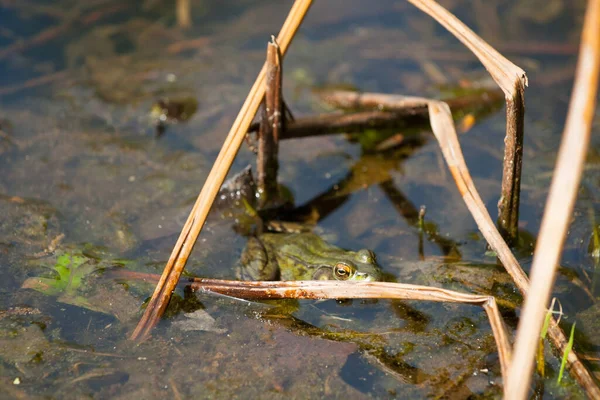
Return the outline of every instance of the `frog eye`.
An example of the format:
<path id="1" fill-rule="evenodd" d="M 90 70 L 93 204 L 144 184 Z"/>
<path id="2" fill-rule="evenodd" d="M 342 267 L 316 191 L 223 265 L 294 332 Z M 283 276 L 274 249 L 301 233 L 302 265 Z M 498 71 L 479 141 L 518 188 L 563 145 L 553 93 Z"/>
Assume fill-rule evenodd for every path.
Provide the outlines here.
<path id="1" fill-rule="evenodd" d="M 335 277 L 340 280 L 346 280 L 350 278 L 352 273 L 352 269 L 347 265 L 340 263 L 339 263 L 335 265 L 334 270 Z"/>

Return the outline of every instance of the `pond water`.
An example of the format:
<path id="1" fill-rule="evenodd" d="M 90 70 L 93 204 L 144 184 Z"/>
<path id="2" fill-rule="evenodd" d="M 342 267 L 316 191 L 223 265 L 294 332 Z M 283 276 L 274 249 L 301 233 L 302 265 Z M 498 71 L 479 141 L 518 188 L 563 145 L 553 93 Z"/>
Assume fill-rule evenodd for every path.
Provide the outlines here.
<path id="1" fill-rule="evenodd" d="M 406 301 L 348 301 L 250 302 L 178 288 L 165 316 L 149 339 L 140 344 L 128 341 L 154 285 L 137 280 L 112 279 L 105 273 L 115 269 L 160 274 L 225 137 L 264 60 L 267 40 L 280 28 L 292 2 L 242 1 L 191 1 L 191 27 L 181 28 L 174 2 L 97 0 L 0 1 L 0 388 L 7 398 L 98 398 L 494 398 L 502 395 L 502 378 L 492 333 L 484 311 L 472 306 Z M 279 181 L 293 193 L 295 205 L 317 204 L 328 195 L 314 231 L 340 248 L 373 250 L 388 279 L 496 296 L 510 330 L 516 329 L 521 298 L 502 267 L 487 252 L 486 245 L 452 181 L 437 144 L 425 126 L 399 133 L 423 135 L 419 145 L 378 153 L 369 152 L 343 134 L 281 141 Z M 296 117 L 332 111 L 315 96 L 313 88 L 349 86 L 364 91 L 435 97 L 454 96 L 459 86 L 488 80 L 485 70 L 457 40 L 409 3 L 390 1 L 369 2 L 332 0 L 314 4 L 284 60 L 284 98 Z M 526 91 L 525 143 L 519 244 L 513 249 L 524 269 L 529 268 L 569 100 L 585 1 L 481 1 L 454 0 L 441 2 L 528 74 L 530 86 Z M 555 292 L 563 307 L 565 330 L 576 322 L 576 349 L 592 360 L 599 358 L 598 323 L 598 235 L 600 142 L 593 138 Z M 475 124 L 459 138 L 479 192 L 494 219 L 500 190 L 505 114 L 502 104 L 475 117 Z M 186 275 L 235 279 L 235 267 L 248 239 L 217 215 L 211 216 L 186 267 Z M 535 389 L 545 398 L 581 397 L 581 392 L 569 376 L 556 385 L 560 360 L 547 350 L 545 378 L 535 376 Z M 157 100 L 194 98 L 198 106 L 185 121 L 169 124 L 159 137 L 151 111 Z M 255 162 L 255 154 L 244 144 L 231 169 L 232 174 Z M 426 235 L 421 234 L 414 217 L 421 205 L 426 206 Z M 594 133 L 600 129 L 600 119 L 596 115 Z"/>

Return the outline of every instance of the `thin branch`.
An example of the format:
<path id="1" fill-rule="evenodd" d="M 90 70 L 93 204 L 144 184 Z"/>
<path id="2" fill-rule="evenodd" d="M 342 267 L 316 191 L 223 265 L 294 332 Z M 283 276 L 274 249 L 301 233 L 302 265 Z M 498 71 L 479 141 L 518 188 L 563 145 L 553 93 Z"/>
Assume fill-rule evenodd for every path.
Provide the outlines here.
<path id="1" fill-rule="evenodd" d="M 505 398 L 512 399 L 525 399 L 528 394 L 536 346 L 554 281 L 562 248 L 576 198 L 590 137 L 592 120 L 594 115 L 598 85 L 598 78 L 600 66 L 600 0 L 589 0 L 583 30 L 575 81 L 562 141 L 535 252 L 531 273 L 531 291 L 525 302 L 516 337 L 515 350 L 516 357 L 511 367 L 506 385 Z M 589 383 L 594 390 L 588 394 L 593 398 L 600 398 L 600 391 L 591 379 Z M 569 360 L 574 353 L 570 352 Z"/>
<path id="2" fill-rule="evenodd" d="M 486 68 L 492 77 L 504 92 L 507 97 L 512 97 L 514 89 L 514 85 L 515 79 L 521 79 L 526 87 L 527 85 L 527 79 L 524 71 L 520 68 L 512 63 L 477 35 L 452 14 L 433 0 L 407 0 L 411 3 L 432 17 L 443 26 L 472 51 L 475 56 L 479 59 Z"/>
<path id="3" fill-rule="evenodd" d="M 490 222 L 490 218 L 472 182 L 458 143 L 454 127 L 451 123 L 451 116 L 447 107 L 431 102 L 430 107 L 430 116 L 433 128 L 457 185 L 479 228 L 490 245 L 497 253 L 500 259 L 522 293 L 527 296 L 529 285 L 528 279 L 499 233 Z M 451 14 L 432 0 L 409 0 L 438 21 L 474 52 L 504 92 L 507 99 L 507 108 L 513 107 L 516 112 L 507 117 L 507 136 L 511 135 L 511 125 L 518 129 L 522 124 L 523 115 L 518 115 L 520 107 L 515 105 L 519 94 L 521 103 L 523 99 L 519 88 L 527 86 L 527 79 L 523 71 L 506 59 L 465 26 Z M 600 392 L 589 372 L 579 360 L 574 352 L 570 352 L 568 359 L 570 371 L 591 397 L 600 398 Z M 513 169 L 513 185 L 519 184 L 520 178 L 516 173 L 515 163 L 522 158 L 515 156 L 523 149 L 518 147 L 523 140 L 517 136 L 508 139 L 515 147 L 511 154 L 515 155 L 514 159 L 504 159 L 504 171 L 506 176 L 507 168 Z M 566 342 L 565 335 L 553 320 L 548 330 L 548 334 L 553 343 L 562 351 Z M 514 193 L 501 193 L 505 198 L 514 201 Z M 600 35 L 588 34 L 592 39 L 596 45 Z M 587 56 L 586 66 L 594 65 Z M 434 121 L 440 117 L 447 120 L 441 123 Z M 593 28 L 597 30 L 600 24 L 596 23 Z M 593 112 L 589 111 L 590 119 Z M 563 213 L 562 209 L 556 214 Z"/>
<path id="4" fill-rule="evenodd" d="M 476 305 L 483 307 L 487 314 L 498 349 L 503 373 L 505 373 L 507 368 L 510 354 L 510 345 L 507 332 L 495 300 L 493 296 L 467 294 L 440 288 L 397 283 L 379 282 L 306 281 L 237 281 L 201 278 L 191 278 L 186 282 L 182 280 L 181 284 L 190 285 L 195 291 L 212 292 L 249 300 L 270 299 L 391 299 L 427 301 Z M 158 275 L 130 271 L 114 270 L 108 272 L 108 277 L 119 279 L 135 279 L 153 282 L 159 279 Z"/>
<path id="5" fill-rule="evenodd" d="M 263 66 L 229 133 L 202 189 L 184 226 L 163 273 L 143 316 L 131 336 L 133 340 L 146 338 L 152 329 L 158 322 L 171 298 L 171 294 L 176 285 L 205 221 L 209 211 L 222 183 L 245 136 L 249 126 L 264 96 L 266 67 Z M 286 52 L 296 32 L 312 3 L 310 0 L 296 0 L 291 9 L 277 39 L 282 56 Z"/>
<path id="6" fill-rule="evenodd" d="M 522 167 L 524 120 L 525 105 L 524 96 L 524 88 L 523 83 L 520 79 L 515 81 L 515 86 L 512 98 L 507 98 L 506 117 L 507 121 L 503 165 L 503 171 L 501 196 L 498 202 L 498 225 L 501 234 L 509 244 L 514 244 L 518 237 L 519 203 L 520 205 L 520 184 Z"/>
<path id="7" fill-rule="evenodd" d="M 504 92 L 507 104 L 507 122 L 505 142 L 505 154 L 503 166 L 503 183 L 499 206 L 499 223 L 505 238 L 509 243 L 515 241 L 518 233 L 518 212 L 520 192 L 520 180 L 522 156 L 524 105 L 524 88 L 527 84 L 527 78 L 523 70 L 508 60 L 466 26 L 452 14 L 432 0 L 407 0 L 435 19 L 472 51 L 485 67 L 496 82 Z"/>
<path id="8" fill-rule="evenodd" d="M 461 150 L 449 108 L 444 102 L 431 101 L 429 105 L 431 124 L 434 133 L 460 193 L 479 228 L 488 243 L 496 253 L 517 286 L 523 293 L 527 292 L 529 284 L 527 277 L 519 265 L 516 259 L 495 227 L 493 222 L 482 201 L 472 180 Z"/>
<path id="9" fill-rule="evenodd" d="M 191 10 L 190 0 L 176 0 L 176 15 L 177 25 L 181 28 L 186 29 L 192 27 L 191 13 L 190 8 Z"/>
<path id="10" fill-rule="evenodd" d="M 423 98 L 379 93 L 361 93 L 346 91 L 326 91 L 317 94 L 324 101 L 335 107 L 347 109 L 362 109 L 373 108 L 373 110 L 343 113 L 339 112 L 298 118 L 293 121 L 287 121 L 281 139 L 289 139 L 341 133 L 355 133 L 370 129 L 381 129 L 407 127 L 411 127 L 421 124 L 426 124 L 429 120 L 427 106 L 428 99 Z M 471 94 L 445 100 L 454 111 L 479 109 L 494 107 L 502 97 L 502 92 L 498 90 L 488 90 L 481 93 Z M 259 123 L 254 123 L 249 127 L 249 132 L 256 132 L 259 128 Z"/>
<path id="11" fill-rule="evenodd" d="M 259 203 L 259 208 L 264 208 L 269 204 L 274 202 L 278 196 L 277 174 L 278 170 L 278 154 L 279 138 L 283 129 L 282 123 L 283 119 L 282 92 L 282 74 L 281 57 L 278 46 L 273 36 L 272 41 L 267 44 L 266 73 L 266 91 L 263 112 L 258 133 L 257 174 L 258 193 L 260 194 Z"/>
<path id="12" fill-rule="evenodd" d="M 495 227 L 474 185 L 464 159 L 448 107 L 442 102 L 433 101 L 429 103 L 430 110 L 431 126 L 443 152 L 446 161 L 464 201 L 483 235 L 492 249 L 497 253 L 498 257 L 522 294 L 528 298 L 529 286 L 529 280 L 509 248 Z M 570 369 L 572 374 L 587 392 L 591 396 L 599 394 L 598 389 L 592 377 L 575 353 L 571 352 L 568 359 Z M 562 351 L 566 348 L 567 339 L 561 329 L 552 318 L 548 331 L 548 336 L 556 347 Z"/>

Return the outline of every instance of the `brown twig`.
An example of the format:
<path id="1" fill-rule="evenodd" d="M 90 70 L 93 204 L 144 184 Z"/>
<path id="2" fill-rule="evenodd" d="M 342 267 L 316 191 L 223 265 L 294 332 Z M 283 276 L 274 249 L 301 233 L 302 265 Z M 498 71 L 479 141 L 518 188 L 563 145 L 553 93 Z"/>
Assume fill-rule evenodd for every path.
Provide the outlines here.
<path id="1" fill-rule="evenodd" d="M 446 161 L 464 201 L 483 235 L 492 249 L 497 253 L 498 257 L 522 294 L 527 297 L 529 292 L 529 280 L 516 259 L 496 228 L 475 187 L 463 157 L 450 112 L 445 103 L 433 101 L 429 103 L 431 124 L 434 133 L 439 143 Z M 580 361 L 575 353 L 571 352 L 568 358 L 569 367 L 573 375 L 582 386 L 592 397 L 598 394 L 598 389 L 590 374 Z M 566 347 L 567 340 L 563 332 L 552 318 L 547 334 L 554 344 L 562 353 Z"/>
<path id="2" fill-rule="evenodd" d="M 324 101 L 335 107 L 345 109 L 366 109 L 370 108 L 379 110 L 392 111 L 404 111 L 409 110 L 415 113 L 428 116 L 427 106 L 429 99 L 418 97 L 379 93 L 363 93 L 350 91 L 336 90 L 318 92 L 319 97 Z M 502 91 L 495 89 L 488 89 L 480 92 L 444 99 L 443 101 L 448 104 L 453 112 L 488 107 L 502 99 Z"/>
<path id="3" fill-rule="evenodd" d="M 217 193 L 248 130 L 250 124 L 264 96 L 266 67 L 263 66 L 229 133 L 187 220 L 145 312 L 131 336 L 133 340 L 146 338 L 153 327 L 157 324 L 169 301 L 173 290 L 177 283 L 204 223 Z M 285 54 L 292 39 L 312 3 L 310 0 L 296 0 L 278 36 L 281 54 Z"/>
<path id="4" fill-rule="evenodd" d="M 176 18 L 178 27 L 185 29 L 190 28 L 192 25 L 190 7 L 191 9 L 190 0 L 176 0 Z"/>
<path id="5" fill-rule="evenodd" d="M 192 278 L 180 284 L 190 285 L 194 291 L 211 292 L 249 300 L 282 299 L 393 299 L 444 302 L 477 305 L 483 307 L 488 316 L 497 345 L 503 372 L 507 369 L 510 353 L 510 345 L 505 327 L 494 297 L 462 293 L 440 288 L 397 283 L 379 282 L 306 281 L 268 281 L 264 282 L 236 281 L 200 278 Z M 115 270 L 109 272 L 108 277 L 120 279 L 134 279 L 152 282 L 159 280 L 159 275 L 129 271 Z"/>
<path id="6" fill-rule="evenodd" d="M 361 93 L 346 91 L 324 91 L 317 94 L 324 101 L 336 107 L 347 109 L 376 109 L 347 113 L 334 113 L 298 118 L 293 121 L 288 121 L 282 135 L 281 139 L 289 139 L 331 134 L 360 132 L 366 129 L 379 129 L 396 128 L 419 125 L 428 123 L 427 99 L 422 98 L 378 93 Z M 497 90 L 489 90 L 482 93 L 471 94 L 450 99 L 446 101 L 451 107 L 453 111 L 471 110 L 475 108 L 490 107 L 502 99 L 502 92 Z M 249 127 L 249 133 L 259 130 L 259 123 L 254 123 Z"/>
<path id="7" fill-rule="evenodd" d="M 372 109 L 386 111 L 411 111 L 415 113 L 427 115 L 427 99 L 419 97 L 408 96 L 378 93 L 363 93 L 354 91 L 340 90 L 315 91 L 321 100 L 337 108 L 354 110 L 361 109 Z"/>
<path id="8" fill-rule="evenodd" d="M 515 352 L 518 356 L 513 361 L 507 380 L 505 398 L 516 399 L 526 399 L 530 382 L 537 339 L 543 323 L 545 308 L 548 303 L 556 274 L 559 260 L 577 193 L 589 142 L 596 101 L 600 66 L 600 0 L 589 0 L 583 29 L 576 77 L 560 149 L 534 256 L 531 274 L 531 291 L 525 302 L 516 337 Z M 584 386 L 591 398 L 600 398 L 600 391 L 591 378 Z M 574 352 L 569 352 L 569 362 L 575 362 L 576 358 Z"/>
<path id="9" fill-rule="evenodd" d="M 279 140 L 282 130 L 283 112 L 281 87 L 282 79 L 282 69 L 279 48 L 273 36 L 272 41 L 268 43 L 266 65 L 267 64 L 265 98 L 258 136 L 257 171 L 257 185 L 260 196 L 259 203 L 259 208 L 264 208 L 278 197 L 277 175 L 278 171 L 278 152 Z"/>
<path id="10" fill-rule="evenodd" d="M 524 107 L 524 88 L 527 84 L 527 79 L 524 71 L 512 63 L 479 37 L 452 14 L 432 0 L 408 0 L 436 20 L 456 37 L 476 55 L 505 94 L 507 105 L 507 122 L 503 171 L 503 182 L 499 208 L 499 222 L 502 231 L 506 234 L 505 239 L 509 242 L 513 242 L 518 232 L 518 213 L 520 190 L 520 182 L 522 151 Z"/>
<path id="11" fill-rule="evenodd" d="M 497 223 L 501 234 L 508 244 L 514 244 L 518 237 L 519 203 L 520 205 L 520 185 L 522 165 L 523 149 L 524 114 L 525 110 L 524 93 L 524 87 L 522 79 L 515 80 L 515 86 L 511 98 L 507 98 L 506 116 L 507 120 L 504 152 L 501 196 L 498 202 L 498 218 Z"/>
<path id="12" fill-rule="evenodd" d="M 438 61 L 469 62 L 473 60 L 473 56 L 467 52 L 461 52 L 460 49 L 449 49 L 449 45 L 428 45 L 417 43 L 411 45 L 404 48 L 399 48 L 392 39 L 380 43 L 376 46 L 365 48 L 361 51 L 360 55 L 365 58 L 376 59 L 388 59 L 393 58 Z M 536 41 L 502 42 L 492 41 L 496 49 L 505 53 L 526 55 L 528 57 L 543 55 L 547 55 L 568 56 L 576 53 L 578 47 L 574 44 L 568 43 Z M 481 36 L 492 37 L 486 34 Z"/>

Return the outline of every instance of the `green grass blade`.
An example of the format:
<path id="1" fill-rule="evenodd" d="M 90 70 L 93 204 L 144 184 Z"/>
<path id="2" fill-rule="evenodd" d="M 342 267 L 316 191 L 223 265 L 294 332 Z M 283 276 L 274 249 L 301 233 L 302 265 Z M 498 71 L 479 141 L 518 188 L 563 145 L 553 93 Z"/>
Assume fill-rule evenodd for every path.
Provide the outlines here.
<path id="1" fill-rule="evenodd" d="M 561 382 L 565 367 L 567 363 L 567 359 L 569 354 L 571 351 L 573 346 L 574 338 L 575 326 L 576 324 L 574 323 L 571 329 L 570 335 L 568 343 L 565 348 L 561 363 L 559 374 L 557 379 L 557 383 Z"/>

